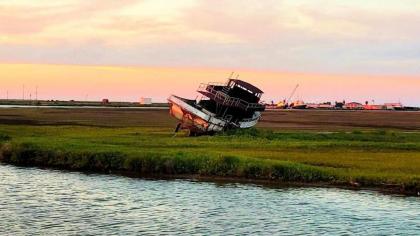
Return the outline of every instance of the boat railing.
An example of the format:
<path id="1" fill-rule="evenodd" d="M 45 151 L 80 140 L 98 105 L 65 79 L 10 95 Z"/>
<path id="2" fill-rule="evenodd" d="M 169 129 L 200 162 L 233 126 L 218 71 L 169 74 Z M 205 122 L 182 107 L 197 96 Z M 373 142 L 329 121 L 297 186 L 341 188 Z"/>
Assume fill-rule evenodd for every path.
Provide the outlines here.
<path id="1" fill-rule="evenodd" d="M 238 107 L 244 109 L 244 110 L 261 108 L 264 106 L 263 105 L 259 103 L 251 103 L 247 102 L 244 100 L 239 98 L 231 97 L 226 93 L 227 92 L 222 90 L 222 91 L 214 89 L 214 85 L 212 84 L 200 84 L 198 91 L 205 91 L 213 95 L 213 99 L 217 102 L 227 106 L 236 107 Z"/>
<path id="2" fill-rule="evenodd" d="M 211 85 L 212 86 L 226 86 L 229 84 L 226 82 L 211 82 L 207 83 L 201 83 L 200 86 L 202 85 L 205 86 Z"/>

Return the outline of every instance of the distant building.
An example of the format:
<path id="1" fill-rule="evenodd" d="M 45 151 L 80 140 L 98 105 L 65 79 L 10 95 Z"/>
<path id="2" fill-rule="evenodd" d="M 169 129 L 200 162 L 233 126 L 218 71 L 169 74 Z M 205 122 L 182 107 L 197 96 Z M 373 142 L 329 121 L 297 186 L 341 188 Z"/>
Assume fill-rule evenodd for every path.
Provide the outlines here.
<path id="1" fill-rule="evenodd" d="M 319 108 L 319 104 L 315 103 L 308 103 L 307 106 L 308 109 L 318 109 Z"/>
<path id="2" fill-rule="evenodd" d="M 109 99 L 102 99 L 102 104 L 109 104 Z"/>
<path id="3" fill-rule="evenodd" d="M 148 105 L 152 104 L 152 98 L 142 98 L 144 97 L 140 98 L 140 102 L 138 102 L 142 105 Z"/>
<path id="4" fill-rule="evenodd" d="M 345 109 L 355 110 L 359 109 L 363 109 L 363 105 L 361 103 L 353 102 L 349 102 L 351 103 L 347 103 L 342 107 Z"/>
<path id="5" fill-rule="evenodd" d="M 319 105 L 319 109 L 333 109 L 334 107 L 335 106 L 330 103 L 332 102 L 323 102 L 325 103 L 320 103 Z"/>
<path id="6" fill-rule="evenodd" d="M 371 104 L 367 104 L 362 107 L 366 110 L 381 110 L 385 109 L 385 106 L 383 105 Z"/>
<path id="7" fill-rule="evenodd" d="M 385 103 L 384 105 L 387 110 L 399 110 L 403 109 L 403 105 L 400 103 Z"/>
<path id="8" fill-rule="evenodd" d="M 335 107 L 330 103 L 332 102 L 325 102 L 323 103 L 311 103 L 307 104 L 306 108 L 311 109 L 332 109 Z"/>

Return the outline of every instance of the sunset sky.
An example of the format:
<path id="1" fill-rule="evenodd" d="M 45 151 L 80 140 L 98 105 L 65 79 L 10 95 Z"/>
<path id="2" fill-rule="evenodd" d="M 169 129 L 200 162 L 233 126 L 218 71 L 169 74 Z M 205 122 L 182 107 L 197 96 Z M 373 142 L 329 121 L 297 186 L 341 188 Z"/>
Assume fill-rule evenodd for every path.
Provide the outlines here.
<path id="1" fill-rule="evenodd" d="M 141 96 L 152 97 L 158 101 L 164 101 L 171 93 L 195 97 L 194 91 L 201 81 L 222 81 L 233 71 L 240 73 L 240 78 L 256 84 L 266 92 L 264 99 L 268 101 L 286 98 L 297 82 L 300 86 L 295 98 L 313 102 L 343 100 L 349 101 L 402 102 L 408 105 L 420 105 L 420 0 L 335 0 L 175 0 L 0 0 L 0 98 L 5 98 L 8 90 L 9 98 L 22 98 L 22 85 L 26 87 L 26 98 L 38 87 L 40 99 L 85 99 L 94 100 L 104 98 L 135 101 Z"/>

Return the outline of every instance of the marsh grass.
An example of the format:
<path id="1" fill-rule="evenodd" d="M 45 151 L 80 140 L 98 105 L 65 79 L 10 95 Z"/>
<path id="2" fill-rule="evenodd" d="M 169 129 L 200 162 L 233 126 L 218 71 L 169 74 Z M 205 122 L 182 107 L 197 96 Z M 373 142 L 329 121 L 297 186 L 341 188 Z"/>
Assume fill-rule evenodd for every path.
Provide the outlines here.
<path id="1" fill-rule="evenodd" d="M 149 174 L 154 175 L 158 174 L 169 175 L 197 175 L 227 177 L 242 177 L 254 179 L 281 180 L 290 181 L 302 181 L 306 182 L 331 180 L 332 176 L 320 168 L 303 164 L 286 161 L 260 160 L 228 155 L 219 155 L 195 154 L 184 152 L 167 153 L 143 152 L 136 155 L 131 155 L 120 152 L 80 151 L 65 151 L 45 149 L 30 143 L 22 143 L 18 144 L 4 144 L 1 150 L 0 160 L 18 165 L 27 166 L 45 166 L 62 168 L 74 170 L 78 170 L 99 171 L 103 172 L 112 171 L 131 171 L 140 174 Z"/>
<path id="2" fill-rule="evenodd" d="M 26 166 L 43 166 L 67 169 L 107 172 L 112 171 L 126 171 L 143 175 L 189 175 L 255 179 L 271 181 L 286 181 L 312 183 L 320 182 L 339 184 L 357 183 L 363 186 L 381 186 L 396 185 L 407 191 L 416 191 L 420 189 L 420 133 L 407 133 L 387 130 L 371 131 L 337 132 L 312 133 L 308 132 L 276 132 L 264 129 L 255 129 L 232 131 L 213 136 L 187 137 L 182 134 L 174 137 L 171 129 L 160 127 L 143 127 L 109 128 L 74 126 L 56 126 L 2 125 L 0 129 L 0 141 L 2 145 L 0 153 L 0 161 Z"/>
<path id="3" fill-rule="evenodd" d="M 2 142 L 10 140 L 10 136 L 9 136 L 5 134 L 0 133 L 0 142 Z"/>

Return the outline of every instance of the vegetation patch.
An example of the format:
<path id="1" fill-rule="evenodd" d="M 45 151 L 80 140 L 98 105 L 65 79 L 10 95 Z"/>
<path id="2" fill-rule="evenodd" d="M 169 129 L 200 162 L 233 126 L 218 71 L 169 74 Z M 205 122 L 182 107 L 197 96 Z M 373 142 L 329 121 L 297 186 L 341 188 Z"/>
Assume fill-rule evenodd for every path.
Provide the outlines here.
<path id="1" fill-rule="evenodd" d="M 188 153 L 180 152 L 170 155 L 154 153 L 146 153 L 139 155 L 129 155 L 119 152 L 64 151 L 44 149 L 36 145 L 29 143 L 8 143 L 3 145 L 0 151 L 0 161 L 22 166 L 43 166 L 75 170 L 97 171 L 101 172 L 114 171 L 129 171 L 134 173 L 148 175 L 146 174 L 181 175 L 193 175 L 227 177 L 273 180 L 294 181 L 303 181 L 307 182 L 331 180 L 331 175 L 320 168 L 310 166 L 303 164 L 282 161 L 262 160 L 232 156 L 192 155 Z"/>
<path id="2" fill-rule="evenodd" d="M 275 182 L 289 182 L 342 185 L 357 187 L 377 187 L 415 194 L 420 191 L 420 133 L 385 129 L 313 132 L 303 131 L 281 131 L 263 128 L 230 131 L 212 136 L 186 137 L 182 132 L 174 136 L 173 127 L 166 125 L 164 118 L 158 112 L 146 113 L 156 118 L 157 122 L 151 123 L 150 118 L 139 121 L 119 117 L 126 112 L 116 114 L 107 110 L 105 114 L 110 113 L 105 127 L 98 127 L 97 123 L 103 122 L 103 118 L 98 120 L 92 111 L 82 110 L 68 114 L 65 117 L 78 116 L 84 119 L 76 119 L 84 125 L 64 125 L 56 126 L 55 123 L 65 121 L 64 112 L 53 110 L 59 114 L 42 112 L 46 117 L 42 119 L 42 125 L 10 124 L 0 125 L 0 161 L 17 165 L 49 167 L 74 170 L 108 172 L 122 171 L 140 175 L 169 176 L 187 176 L 229 178 Z M 22 110 L 32 117 L 39 114 L 32 111 Z M 143 121 L 142 125 L 128 126 Z"/>
<path id="3" fill-rule="evenodd" d="M 12 138 L 8 135 L 0 133 L 0 142 L 2 142 L 7 141 L 11 139 Z"/>

